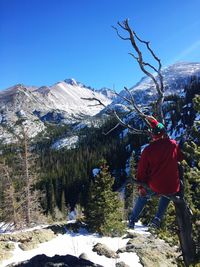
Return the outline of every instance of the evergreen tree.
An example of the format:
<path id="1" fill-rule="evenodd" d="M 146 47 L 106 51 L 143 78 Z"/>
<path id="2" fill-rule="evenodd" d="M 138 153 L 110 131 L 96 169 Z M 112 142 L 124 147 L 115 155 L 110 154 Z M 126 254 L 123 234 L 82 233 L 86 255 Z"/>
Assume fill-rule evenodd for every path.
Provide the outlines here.
<path id="1" fill-rule="evenodd" d="M 117 129 L 109 135 L 103 135 L 102 132 L 106 132 L 115 125 L 115 121 L 111 120 L 106 120 L 105 124 L 103 124 L 101 128 L 96 128 L 94 127 L 81 129 L 78 133 L 79 137 L 79 141 L 76 148 L 68 149 L 53 150 L 51 146 L 57 137 L 57 129 L 54 134 L 54 131 L 52 127 L 49 139 L 43 139 L 37 140 L 37 153 L 40 153 L 41 168 L 43 171 L 43 177 L 40 185 L 46 195 L 45 201 L 47 202 L 42 204 L 46 209 L 46 213 L 53 216 L 54 208 L 57 206 L 60 210 L 63 209 L 61 202 L 61 197 L 63 189 L 65 193 L 65 204 L 70 206 L 71 210 L 78 204 L 85 208 L 92 169 L 98 164 L 100 158 L 105 158 L 109 165 L 110 169 L 115 175 L 114 190 L 117 190 L 124 183 L 125 177 L 125 171 L 124 171 L 127 158 L 130 154 L 130 153 L 126 145 L 128 141 L 126 137 L 122 139 L 119 134 L 122 129 Z"/>
<path id="2" fill-rule="evenodd" d="M 109 172 L 107 164 L 105 160 L 103 160 L 100 167 L 100 171 L 98 175 L 96 175 L 94 180 L 90 188 L 88 202 L 84 212 L 85 216 L 85 220 L 90 230 L 101 234 L 110 236 L 120 234 L 123 232 L 124 226 L 122 222 L 122 203 L 117 192 L 113 192 L 112 188 L 114 183 L 114 179 Z"/>
<path id="3" fill-rule="evenodd" d="M 200 96 L 198 95 L 193 99 L 194 107 L 196 111 L 196 118 L 193 124 L 192 130 L 190 133 L 190 138 L 184 145 L 184 149 L 186 160 L 184 164 L 185 174 L 185 181 L 187 182 L 185 186 L 186 188 L 186 197 L 189 204 L 192 209 L 193 213 L 194 231 L 194 236 L 197 246 L 197 254 L 200 259 L 200 247 L 199 243 L 200 239 L 200 187 L 200 122 L 198 118 L 200 117 Z"/>

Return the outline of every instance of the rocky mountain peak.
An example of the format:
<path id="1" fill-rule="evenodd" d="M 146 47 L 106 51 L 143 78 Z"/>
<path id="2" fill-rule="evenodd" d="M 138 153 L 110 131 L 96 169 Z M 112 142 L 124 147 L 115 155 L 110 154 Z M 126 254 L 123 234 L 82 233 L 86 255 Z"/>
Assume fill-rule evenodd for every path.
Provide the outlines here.
<path id="1" fill-rule="evenodd" d="M 174 94 L 183 95 L 185 86 L 190 82 L 192 76 L 200 77 L 200 63 L 190 63 L 186 62 L 182 63 L 179 62 L 164 68 L 163 68 L 162 72 L 164 83 L 165 90 L 164 94 L 166 95 Z M 136 103 L 143 105 L 147 104 L 154 100 L 157 94 L 153 81 L 148 77 L 143 77 L 138 83 L 129 89 L 135 99 Z M 118 104 L 124 102 L 122 97 L 117 97 L 113 102 L 113 104 Z M 127 92 L 124 90 L 119 93 L 122 96 L 128 97 Z M 154 75 L 157 80 L 157 75 L 154 73 Z"/>
<path id="2" fill-rule="evenodd" d="M 73 78 L 67 78 L 69 79 L 65 79 L 64 82 L 70 85 L 74 86 L 78 86 L 78 85 L 77 81 Z"/>

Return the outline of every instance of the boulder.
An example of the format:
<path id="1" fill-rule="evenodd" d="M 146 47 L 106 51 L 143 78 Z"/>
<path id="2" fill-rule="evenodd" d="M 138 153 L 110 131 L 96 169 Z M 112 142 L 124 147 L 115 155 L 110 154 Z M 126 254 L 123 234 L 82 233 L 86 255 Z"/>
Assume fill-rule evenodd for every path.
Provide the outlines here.
<path id="1" fill-rule="evenodd" d="M 129 239 L 130 238 L 125 247 L 118 249 L 116 253 L 133 252 L 134 252 L 139 256 L 141 264 L 145 267 L 170 267 L 177 266 L 176 258 L 180 255 L 177 251 L 177 247 L 170 246 L 170 245 L 163 240 L 160 239 L 152 235 L 153 234 L 147 235 L 143 235 L 134 233 L 133 236 L 129 235 Z"/>
<path id="2" fill-rule="evenodd" d="M 128 265 L 121 261 L 121 262 L 116 263 L 115 267 L 116 266 L 117 267 L 129 267 L 129 265 Z"/>
<path id="3" fill-rule="evenodd" d="M 98 255 L 102 255 L 107 257 L 110 258 L 119 258 L 119 255 L 114 251 L 109 248 L 105 245 L 100 243 L 98 243 L 93 247 L 93 251 L 96 252 L 97 252 Z"/>

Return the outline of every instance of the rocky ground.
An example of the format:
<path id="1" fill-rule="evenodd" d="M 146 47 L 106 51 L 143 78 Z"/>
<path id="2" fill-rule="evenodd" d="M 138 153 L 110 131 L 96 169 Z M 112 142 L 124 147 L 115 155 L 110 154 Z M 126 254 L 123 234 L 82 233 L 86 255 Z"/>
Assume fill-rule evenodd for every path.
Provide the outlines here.
<path id="1" fill-rule="evenodd" d="M 125 247 L 118 250 L 117 253 L 121 252 L 136 252 L 140 259 L 141 264 L 145 267 L 170 267 L 177 266 L 176 258 L 182 253 L 177 253 L 178 249 L 179 248 L 171 246 L 163 240 L 160 239 L 151 234 L 150 235 L 146 235 L 136 234 L 133 232 L 129 232 L 126 237 L 130 238 Z"/>
<path id="2" fill-rule="evenodd" d="M 176 259 L 180 253 L 177 252 L 178 248 L 170 246 L 169 244 L 151 234 L 140 234 L 130 230 L 123 238 L 129 238 L 125 246 L 120 248 L 116 251 L 112 250 L 99 242 L 93 245 L 93 251 L 99 255 L 103 255 L 109 258 L 119 259 L 119 253 L 134 252 L 139 256 L 141 265 L 145 267 L 170 267 L 177 266 Z M 44 229 L 29 231 L 21 233 L 9 234 L 0 234 L 0 260 L 10 257 L 14 248 L 14 243 L 17 242 L 22 250 L 30 250 L 38 246 L 40 243 L 48 241 L 57 236 L 58 233 L 64 233 L 63 226 L 56 225 L 56 226 L 49 227 Z M 16 267 L 27 266 L 31 267 L 34 266 L 59 266 L 74 267 L 83 266 L 87 267 L 91 266 L 95 266 L 99 267 L 103 265 L 94 264 L 92 258 L 89 259 L 85 253 L 83 253 L 78 257 L 70 255 L 49 257 L 45 255 L 38 255 L 27 261 L 21 263 L 10 265 L 8 266 L 18 266 Z M 116 263 L 116 267 L 129 267 L 123 262 Z"/>
<path id="3" fill-rule="evenodd" d="M 41 243 L 46 242 L 56 237 L 56 234 L 50 229 L 42 229 L 40 230 L 36 230 L 11 234 L 1 234 L 0 237 L 0 261 L 10 258 L 12 256 L 12 252 L 15 248 L 15 244 L 18 243 L 20 248 L 25 251 L 30 250 L 35 248 Z"/>

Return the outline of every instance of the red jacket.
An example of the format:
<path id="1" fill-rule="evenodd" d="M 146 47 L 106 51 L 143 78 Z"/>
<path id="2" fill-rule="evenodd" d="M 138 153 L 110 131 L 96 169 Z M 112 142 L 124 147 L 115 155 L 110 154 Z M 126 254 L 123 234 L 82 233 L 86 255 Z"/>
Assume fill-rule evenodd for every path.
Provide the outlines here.
<path id="1" fill-rule="evenodd" d="M 178 169 L 178 161 L 183 160 L 183 155 L 179 148 L 179 147 L 175 140 L 172 140 L 168 138 L 160 139 L 153 142 L 144 149 L 142 153 L 141 158 L 139 162 L 137 174 L 137 180 L 147 183 L 150 188 L 155 192 L 159 194 L 172 194 L 178 192 L 180 187 L 180 183 Z"/>

